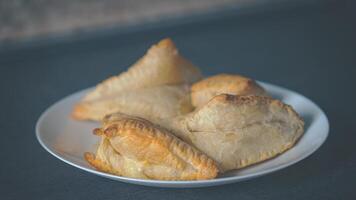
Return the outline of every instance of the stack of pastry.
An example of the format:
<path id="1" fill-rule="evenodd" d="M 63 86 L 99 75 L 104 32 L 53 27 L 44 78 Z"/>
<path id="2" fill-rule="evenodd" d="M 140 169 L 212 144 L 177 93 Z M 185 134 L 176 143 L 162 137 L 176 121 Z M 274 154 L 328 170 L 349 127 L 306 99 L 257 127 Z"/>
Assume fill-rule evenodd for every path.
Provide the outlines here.
<path id="1" fill-rule="evenodd" d="M 180 55 L 173 42 L 169 39 L 164 39 L 149 49 L 146 54 L 125 72 L 110 78 L 97 85 L 95 89 L 88 93 L 74 108 L 72 114 L 76 120 L 94 120 L 102 122 L 102 127 L 94 130 L 94 134 L 102 138 L 95 154 L 86 152 L 84 156 L 88 163 L 98 170 L 122 176 L 138 178 L 166 180 L 197 180 L 214 178 L 220 173 L 231 170 L 238 169 L 272 158 L 284 152 L 293 146 L 303 134 L 304 122 L 291 107 L 276 99 L 271 98 L 263 88 L 253 80 L 239 75 L 221 74 L 203 79 L 199 69 Z"/>

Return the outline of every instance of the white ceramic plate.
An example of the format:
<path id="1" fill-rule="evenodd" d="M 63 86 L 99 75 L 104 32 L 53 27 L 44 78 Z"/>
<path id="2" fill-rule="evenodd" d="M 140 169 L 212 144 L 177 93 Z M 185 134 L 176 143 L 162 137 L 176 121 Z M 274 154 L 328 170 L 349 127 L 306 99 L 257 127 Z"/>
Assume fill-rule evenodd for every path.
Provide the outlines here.
<path id="1" fill-rule="evenodd" d="M 99 138 L 91 133 L 94 128 L 99 127 L 99 123 L 80 121 L 76 121 L 70 118 L 71 109 L 76 102 L 78 102 L 89 89 L 75 93 L 61 100 L 50 107 L 41 115 L 36 125 L 36 133 L 39 143 L 50 153 L 59 159 L 73 166 L 94 174 L 108 178 L 124 182 L 149 186 L 182 188 L 187 187 L 202 187 L 218 185 L 241 181 L 253 178 L 279 170 L 291 165 L 305 158 L 310 155 L 320 147 L 327 137 L 329 129 L 329 124 L 327 118 L 321 109 L 315 103 L 303 96 L 292 91 L 271 84 L 261 83 L 270 94 L 288 104 L 292 105 L 305 121 L 305 133 L 298 143 L 291 149 L 277 157 L 244 169 L 232 171 L 221 175 L 215 179 L 211 180 L 193 181 L 170 181 L 148 180 L 123 177 L 109 174 L 97 171 L 87 164 L 83 157 L 83 152 L 95 152 L 97 142 Z"/>

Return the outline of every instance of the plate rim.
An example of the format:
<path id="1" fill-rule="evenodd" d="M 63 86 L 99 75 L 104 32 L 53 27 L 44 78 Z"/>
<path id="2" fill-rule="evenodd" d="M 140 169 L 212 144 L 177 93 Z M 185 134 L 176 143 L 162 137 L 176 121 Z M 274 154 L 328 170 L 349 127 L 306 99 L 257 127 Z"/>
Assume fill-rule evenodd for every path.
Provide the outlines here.
<path id="1" fill-rule="evenodd" d="M 227 177 L 223 177 L 206 180 L 184 181 L 150 180 L 152 179 L 142 179 L 119 176 L 103 172 L 98 171 L 94 169 L 88 168 L 72 162 L 64 158 L 60 155 L 50 149 L 41 138 L 40 127 L 42 122 L 52 109 L 64 102 L 68 99 L 80 93 L 84 93 L 93 89 L 94 87 L 79 90 L 58 100 L 43 111 L 37 121 L 35 126 L 36 138 L 37 140 L 44 149 L 53 156 L 62 161 L 70 165 L 90 173 L 114 180 L 135 184 L 148 186 L 159 187 L 187 188 L 200 187 L 207 187 L 217 185 L 227 184 L 246 180 L 254 178 L 275 172 L 292 165 L 303 160 L 311 155 L 317 151 L 325 142 L 329 135 L 330 127 L 329 121 L 325 113 L 318 105 L 308 98 L 303 95 L 299 93 L 283 87 L 269 83 L 260 81 L 256 81 L 264 87 L 270 87 L 274 88 L 278 90 L 284 90 L 295 95 L 300 96 L 307 100 L 320 112 L 321 116 L 326 123 L 325 124 L 326 127 L 324 135 L 320 143 L 311 150 L 299 157 L 289 162 L 258 172 L 243 175 Z"/>

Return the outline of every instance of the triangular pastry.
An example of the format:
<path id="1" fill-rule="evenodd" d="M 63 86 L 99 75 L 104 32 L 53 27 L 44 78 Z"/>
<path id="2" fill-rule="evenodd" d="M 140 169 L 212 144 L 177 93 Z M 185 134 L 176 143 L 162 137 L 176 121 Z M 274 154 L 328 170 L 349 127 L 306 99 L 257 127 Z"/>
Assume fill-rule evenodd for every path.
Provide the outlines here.
<path id="1" fill-rule="evenodd" d="M 97 85 L 95 89 L 87 94 L 83 99 L 83 101 L 91 101 L 119 94 L 120 92 L 162 85 L 173 84 L 190 84 L 200 79 L 201 75 L 200 70 L 187 60 L 180 55 L 175 45 L 171 39 L 163 39 L 157 44 L 152 46 L 143 57 L 130 67 L 127 71 L 122 73 L 117 76 L 114 76 Z"/>
<path id="2" fill-rule="evenodd" d="M 192 180 L 211 179 L 217 176 L 218 170 L 214 161 L 204 154 L 192 147 L 173 135 L 168 131 L 144 119 L 123 114 L 117 113 L 104 118 L 103 127 L 94 131 L 96 135 L 101 135 L 102 139 L 97 151 L 96 155 L 89 153 L 85 153 L 85 159 L 98 170 L 122 176 L 147 179 L 170 180 Z"/>

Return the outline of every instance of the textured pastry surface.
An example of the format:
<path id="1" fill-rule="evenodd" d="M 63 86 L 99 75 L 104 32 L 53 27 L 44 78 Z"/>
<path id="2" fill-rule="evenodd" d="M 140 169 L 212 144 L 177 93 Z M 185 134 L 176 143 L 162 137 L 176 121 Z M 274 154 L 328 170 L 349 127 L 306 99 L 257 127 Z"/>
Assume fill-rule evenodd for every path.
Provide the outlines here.
<path id="1" fill-rule="evenodd" d="M 166 127 L 189 143 L 192 144 L 212 158 L 218 163 L 221 171 L 225 171 L 233 169 L 237 169 L 271 158 L 283 152 L 292 147 L 303 134 L 304 122 L 290 106 L 269 97 L 257 96 L 239 96 L 222 94 L 215 97 L 206 104 L 195 111 L 185 116 L 178 117 L 173 120 L 166 122 Z"/>
<path id="2" fill-rule="evenodd" d="M 296 143 L 303 133 L 304 123 L 292 107 L 269 97 L 265 90 L 253 80 L 239 75 L 221 74 L 210 77 L 200 81 L 201 75 L 200 70 L 180 55 L 173 42 L 169 39 L 164 39 L 149 49 L 146 54 L 125 72 L 110 78 L 97 85 L 95 89 L 87 94 L 73 109 L 72 115 L 75 119 L 84 120 L 97 120 L 103 122 L 103 127 L 94 130 L 95 134 L 102 138 L 96 153 L 85 153 L 84 157 L 92 166 L 101 171 L 122 176 L 146 179 L 171 180 L 198 180 L 215 178 L 219 172 L 242 168 L 260 162 L 278 155 L 289 149 Z"/>
<path id="3" fill-rule="evenodd" d="M 118 113 L 104 117 L 103 127 L 95 130 L 96 134 L 102 137 L 101 142 L 95 155 L 91 153 L 86 153 L 85 158 L 91 165 L 101 171 L 123 176 L 148 179 L 171 180 L 190 180 L 211 179 L 217 176 L 218 170 L 214 161 L 204 154 L 187 144 L 164 129 L 144 119 L 123 114 Z"/>
<path id="4" fill-rule="evenodd" d="M 217 74 L 219 75 L 212 76 L 193 84 L 191 88 L 191 94 L 192 102 L 193 106 L 198 107 L 203 105 L 215 96 L 221 94 L 246 95 L 266 95 L 265 90 L 253 80 L 239 75 L 225 74 Z"/>
<path id="5" fill-rule="evenodd" d="M 110 96 L 112 96 L 124 91 L 170 84 L 182 84 L 186 83 L 189 84 L 201 79 L 201 74 L 198 68 L 196 67 L 190 62 L 181 56 L 172 40 L 168 39 L 163 39 L 157 44 L 152 46 L 142 58 L 140 59 L 125 72 L 110 78 L 97 85 L 95 89 L 87 94 L 82 101 L 91 101 Z"/>
<path id="6" fill-rule="evenodd" d="M 176 85 L 172 86 L 164 85 L 163 86 L 159 86 L 128 91 L 123 92 L 123 94 L 108 98 L 105 98 L 98 100 L 78 103 L 74 108 L 72 114 L 77 119 L 83 119 L 96 120 L 100 121 L 105 115 L 117 112 L 119 112 L 145 118 L 153 122 L 159 122 L 161 119 L 170 118 L 190 112 L 193 108 L 190 101 L 189 90 L 189 86 L 183 85 Z"/>

